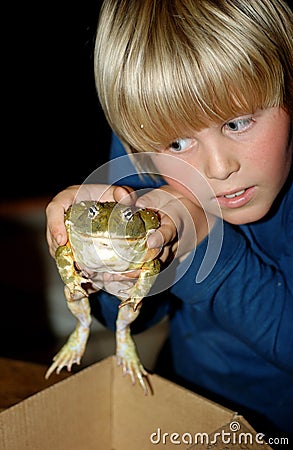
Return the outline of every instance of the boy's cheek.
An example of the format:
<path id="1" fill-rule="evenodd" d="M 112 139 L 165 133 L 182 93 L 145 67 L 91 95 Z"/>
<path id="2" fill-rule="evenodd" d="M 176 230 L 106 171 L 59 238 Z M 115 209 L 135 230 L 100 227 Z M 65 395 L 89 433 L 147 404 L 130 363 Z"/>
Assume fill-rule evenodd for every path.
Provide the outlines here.
<path id="1" fill-rule="evenodd" d="M 210 198 L 213 193 L 210 187 L 206 189 L 202 186 L 194 186 L 188 181 L 185 183 L 168 177 L 164 177 L 165 181 L 177 191 L 185 197 L 190 200 L 198 206 L 202 208 L 202 207 L 206 202 L 207 198 L 211 199 Z"/>

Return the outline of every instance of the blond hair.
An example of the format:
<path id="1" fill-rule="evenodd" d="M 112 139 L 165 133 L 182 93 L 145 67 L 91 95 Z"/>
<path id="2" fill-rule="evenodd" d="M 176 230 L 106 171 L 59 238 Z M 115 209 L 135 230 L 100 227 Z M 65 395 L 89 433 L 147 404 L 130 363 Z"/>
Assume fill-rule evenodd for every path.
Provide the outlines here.
<path id="1" fill-rule="evenodd" d="M 281 107 L 293 113 L 293 14 L 286 2 L 278 0 L 105 0 L 101 10 L 95 45 L 95 76 L 98 95 L 106 117 L 111 127 L 120 138 L 128 151 L 154 151 L 158 146 L 167 145 L 175 138 L 188 137 L 188 133 L 214 123 L 223 122 L 238 115 L 251 113 L 260 108 Z"/>

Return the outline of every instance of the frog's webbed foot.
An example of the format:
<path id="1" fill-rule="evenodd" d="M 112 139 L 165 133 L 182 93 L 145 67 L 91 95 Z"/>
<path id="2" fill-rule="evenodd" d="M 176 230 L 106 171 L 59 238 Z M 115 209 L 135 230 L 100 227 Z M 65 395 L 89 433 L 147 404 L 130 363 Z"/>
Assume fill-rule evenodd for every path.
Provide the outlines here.
<path id="1" fill-rule="evenodd" d="M 130 375 L 132 384 L 134 385 L 137 378 L 146 396 L 148 393 L 148 384 L 147 377 L 148 373 L 140 362 L 139 359 L 134 356 L 133 358 L 126 357 L 123 355 L 117 353 L 116 356 L 118 366 L 122 366 L 123 375 Z"/>
<path id="2" fill-rule="evenodd" d="M 84 353 L 89 334 L 89 327 L 82 327 L 78 325 L 75 330 L 70 336 L 67 342 L 55 356 L 52 364 L 49 368 L 45 375 L 45 377 L 47 380 L 55 370 L 58 375 L 65 366 L 70 373 L 73 364 L 80 364 L 81 359 Z"/>
<path id="3" fill-rule="evenodd" d="M 146 396 L 148 393 L 148 387 L 150 386 L 147 377 L 148 373 L 143 366 L 137 353 L 135 344 L 131 336 L 130 329 L 130 324 L 135 320 L 139 313 L 139 310 L 134 311 L 132 307 L 127 304 L 125 307 L 119 310 L 117 321 L 116 336 L 116 357 L 118 366 L 122 366 L 124 376 L 125 375 L 129 374 L 133 385 L 137 379 Z"/>

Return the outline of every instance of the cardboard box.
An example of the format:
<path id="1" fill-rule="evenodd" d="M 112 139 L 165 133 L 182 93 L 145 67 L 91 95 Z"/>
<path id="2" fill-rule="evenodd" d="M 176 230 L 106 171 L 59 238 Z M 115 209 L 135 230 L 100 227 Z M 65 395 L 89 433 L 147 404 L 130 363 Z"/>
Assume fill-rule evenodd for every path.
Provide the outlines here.
<path id="1" fill-rule="evenodd" d="M 115 357 L 109 357 L 49 387 L 5 410 L 0 415 L 0 450 L 98 450 L 199 449 L 270 449 L 268 445 L 260 442 L 262 436 L 256 433 L 243 417 L 234 412 L 193 393 L 156 375 L 150 375 L 150 381 L 154 394 L 145 396 L 139 384 L 132 386 L 129 376 L 123 377 L 121 368 L 117 367 Z"/>

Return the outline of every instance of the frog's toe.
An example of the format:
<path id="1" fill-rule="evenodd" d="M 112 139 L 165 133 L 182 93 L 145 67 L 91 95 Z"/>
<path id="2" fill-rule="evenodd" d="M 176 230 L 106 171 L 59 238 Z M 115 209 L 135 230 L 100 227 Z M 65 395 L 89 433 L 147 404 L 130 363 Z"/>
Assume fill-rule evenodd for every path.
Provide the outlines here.
<path id="1" fill-rule="evenodd" d="M 59 374 L 64 366 L 66 365 L 64 364 L 63 364 L 58 360 L 57 360 L 53 362 L 47 371 L 45 375 L 45 378 L 48 379 L 50 377 L 52 373 L 56 371 L 57 374 Z M 68 367 L 68 371 L 72 370 L 71 369 L 71 367 Z"/>
<path id="2" fill-rule="evenodd" d="M 49 368 L 45 375 L 45 378 L 48 379 L 52 373 L 56 370 L 56 373 L 59 374 L 64 367 L 67 367 L 67 371 L 70 372 L 73 365 L 74 364 L 80 364 L 81 356 L 80 354 L 64 347 L 61 350 L 53 359 L 53 363 L 52 364 Z"/>
<path id="3" fill-rule="evenodd" d="M 118 366 L 122 366 L 123 375 L 129 375 L 131 379 L 131 381 L 133 385 L 137 382 L 135 381 L 138 380 L 140 385 L 141 386 L 146 396 L 148 393 L 148 387 L 149 383 L 147 381 L 148 373 L 140 362 L 132 362 L 128 361 L 128 359 L 118 355 L 116 355 L 117 360 L 117 364 Z"/>
<path id="4" fill-rule="evenodd" d="M 55 370 L 57 368 L 57 364 L 55 363 L 53 363 L 49 368 L 46 373 L 45 375 L 45 379 L 48 379 Z"/>
<path id="5" fill-rule="evenodd" d="M 144 395 L 148 395 L 148 389 L 149 385 L 148 381 L 147 372 L 146 374 L 142 373 L 137 373 L 137 377 L 139 381 L 140 385 L 142 388 L 144 392 Z"/>

